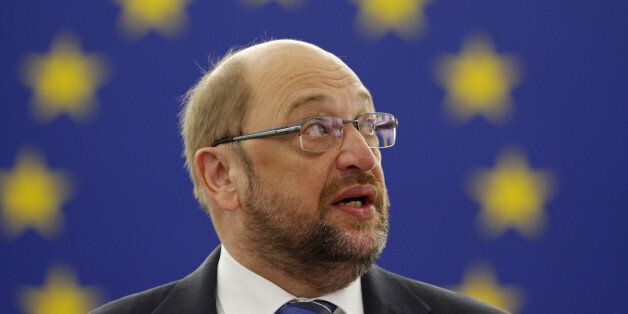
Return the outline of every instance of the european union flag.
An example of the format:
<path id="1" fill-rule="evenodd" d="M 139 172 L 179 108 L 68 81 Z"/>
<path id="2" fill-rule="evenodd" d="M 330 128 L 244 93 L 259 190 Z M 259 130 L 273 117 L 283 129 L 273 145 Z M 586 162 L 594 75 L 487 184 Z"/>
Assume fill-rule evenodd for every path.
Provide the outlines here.
<path id="1" fill-rule="evenodd" d="M 628 70 L 628 4 L 623 1 L 511 1 L 369 0 L 322 1 L 306 0 L 246 0 L 234 1 L 154 0 L 66 1 L 5 1 L 0 5 L 1 73 L 0 147 L 0 312 L 83 313 L 113 299 L 183 277 L 194 269 L 219 242 L 209 219 L 195 201 L 183 163 L 177 117 L 181 98 L 211 63 L 232 48 L 275 38 L 293 38 L 311 42 L 339 56 L 357 73 L 373 95 L 377 110 L 394 113 L 402 122 L 394 149 L 381 152 L 391 203 L 391 234 L 378 264 L 397 273 L 468 294 L 514 313 L 621 313 L 628 307 L 625 285 L 628 280 L 628 227 L 628 115 L 626 81 Z"/>

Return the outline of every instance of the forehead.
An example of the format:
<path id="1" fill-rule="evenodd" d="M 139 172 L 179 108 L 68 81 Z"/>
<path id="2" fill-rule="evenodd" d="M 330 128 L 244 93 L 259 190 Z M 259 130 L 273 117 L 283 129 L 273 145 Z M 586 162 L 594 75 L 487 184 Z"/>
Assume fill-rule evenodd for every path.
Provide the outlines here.
<path id="1" fill-rule="evenodd" d="M 369 92 L 366 88 L 356 88 L 353 95 L 351 93 L 348 98 L 353 98 L 347 102 L 343 102 L 342 99 L 334 99 L 337 98 L 345 98 L 343 97 L 333 97 L 328 93 L 315 90 L 311 90 L 307 89 L 297 93 L 286 102 L 278 106 L 278 112 L 283 113 L 288 116 L 300 112 L 328 110 L 332 111 L 336 109 L 348 109 L 348 111 L 367 112 L 371 112 L 375 110 L 372 102 L 372 98 Z M 346 107 L 344 108 L 334 108 L 336 107 Z M 340 100 L 340 104 L 336 102 Z"/>
<path id="2" fill-rule="evenodd" d="M 371 95 L 354 72 L 337 57 L 316 47 L 298 44 L 290 45 L 276 46 L 252 56 L 248 62 L 248 79 L 253 91 L 250 120 L 255 124 L 279 120 L 298 112 L 322 110 L 350 115 L 355 112 L 374 111 Z"/>

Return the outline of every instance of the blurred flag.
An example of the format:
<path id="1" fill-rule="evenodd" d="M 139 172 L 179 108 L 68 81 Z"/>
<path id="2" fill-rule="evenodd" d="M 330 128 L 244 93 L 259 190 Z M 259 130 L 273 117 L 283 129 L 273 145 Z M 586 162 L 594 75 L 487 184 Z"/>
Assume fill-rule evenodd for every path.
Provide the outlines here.
<path id="1" fill-rule="evenodd" d="M 628 238 L 628 146 L 626 142 L 628 119 L 626 83 L 628 39 L 625 35 L 628 7 L 625 2 L 547 1 L 344 0 L 340 1 L 286 0 L 139 0 L 67 1 L 4 1 L 0 7 L 0 64 L 2 79 L 0 115 L 0 252 L 0 313 L 82 313 L 104 302 L 186 276 L 219 243 L 210 222 L 192 197 L 192 186 L 183 167 L 177 117 L 181 98 L 213 61 L 230 49 L 274 38 L 294 38 L 312 42 L 344 59 L 373 94 L 378 111 L 391 112 L 401 120 L 396 147 L 381 151 L 392 205 L 390 243 L 377 263 L 403 275 L 459 291 L 515 313 L 621 313 L 628 305 L 623 290 L 628 277 L 625 242 Z"/>

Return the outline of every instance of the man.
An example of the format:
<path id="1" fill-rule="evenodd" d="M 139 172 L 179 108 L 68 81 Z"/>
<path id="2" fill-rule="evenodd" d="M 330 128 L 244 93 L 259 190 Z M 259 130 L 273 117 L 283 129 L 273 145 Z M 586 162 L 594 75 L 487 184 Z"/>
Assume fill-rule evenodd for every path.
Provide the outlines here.
<path id="1" fill-rule="evenodd" d="M 112 302 L 98 309 L 96 313 L 428 313 L 504 313 L 476 300 L 439 288 L 395 275 L 372 264 L 383 250 L 387 238 L 389 202 L 385 185 L 379 149 L 394 145 L 397 119 L 390 114 L 376 112 L 370 95 L 357 76 L 337 57 L 311 44 L 292 40 L 277 40 L 256 45 L 227 55 L 189 91 L 181 117 L 181 126 L 187 166 L 193 181 L 195 196 L 210 215 L 221 244 L 195 272 L 180 280 Z"/>

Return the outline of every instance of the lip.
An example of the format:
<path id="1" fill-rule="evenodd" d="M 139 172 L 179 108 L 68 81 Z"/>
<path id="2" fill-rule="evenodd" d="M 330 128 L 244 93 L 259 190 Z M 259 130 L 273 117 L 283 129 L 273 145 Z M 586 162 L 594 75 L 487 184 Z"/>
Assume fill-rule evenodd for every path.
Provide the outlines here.
<path id="1" fill-rule="evenodd" d="M 355 185 L 343 190 L 334 197 L 331 206 L 359 220 L 367 220 L 373 218 L 375 214 L 375 209 L 374 202 L 377 192 L 375 188 L 371 185 Z M 366 200 L 361 207 L 357 207 L 347 206 L 339 203 L 341 200 L 352 197 L 364 197 Z"/>

